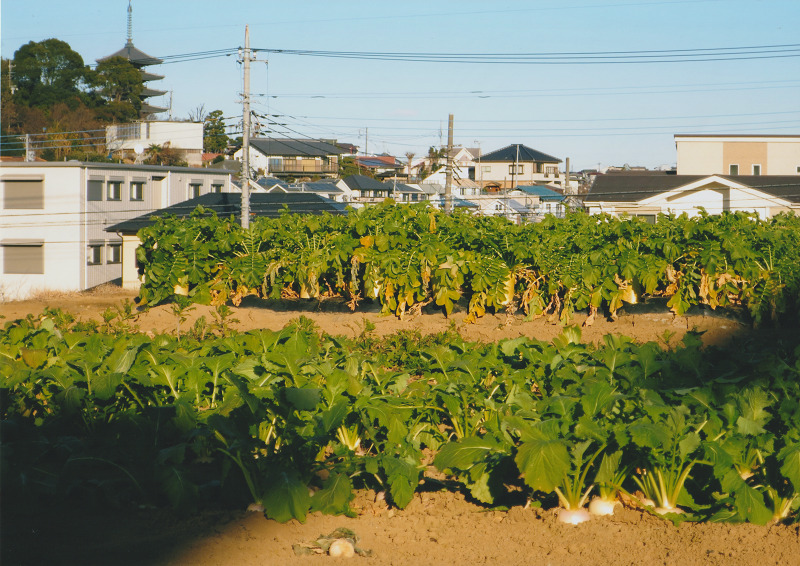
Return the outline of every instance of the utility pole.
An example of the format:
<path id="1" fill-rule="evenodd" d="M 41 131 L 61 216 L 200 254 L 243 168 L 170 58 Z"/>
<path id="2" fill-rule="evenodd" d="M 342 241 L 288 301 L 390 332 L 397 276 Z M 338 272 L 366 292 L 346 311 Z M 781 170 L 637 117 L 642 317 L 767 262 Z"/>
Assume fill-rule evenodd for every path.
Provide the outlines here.
<path id="1" fill-rule="evenodd" d="M 35 161 L 35 153 L 32 147 L 30 138 L 30 134 L 25 134 L 25 161 L 30 162 Z"/>
<path id="2" fill-rule="evenodd" d="M 453 151 L 453 134 L 454 118 L 453 114 L 449 114 L 448 133 L 447 158 L 446 173 L 445 198 L 445 213 L 449 214 L 453 211 L 452 192 L 453 168 L 452 149 Z"/>
<path id="3" fill-rule="evenodd" d="M 242 54 L 243 62 L 243 92 L 242 96 L 243 110 L 243 137 L 242 178 L 241 215 L 241 226 L 245 229 L 249 229 L 250 203 L 250 114 L 250 59 L 249 28 L 247 25 L 245 31 L 245 46 Z"/>

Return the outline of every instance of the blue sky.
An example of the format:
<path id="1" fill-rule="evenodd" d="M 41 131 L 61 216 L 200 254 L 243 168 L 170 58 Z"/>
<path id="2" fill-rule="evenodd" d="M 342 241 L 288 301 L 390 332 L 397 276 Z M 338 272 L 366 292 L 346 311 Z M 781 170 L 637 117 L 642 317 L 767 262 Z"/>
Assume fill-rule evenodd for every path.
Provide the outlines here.
<path id="1" fill-rule="evenodd" d="M 421 154 L 447 140 L 447 115 L 454 114 L 456 144 L 490 151 L 518 142 L 563 159 L 570 156 L 573 169 L 628 164 L 652 167 L 675 164 L 674 133 L 799 134 L 800 126 L 800 0 L 537 0 L 368 2 L 217 0 L 133 0 L 133 42 L 143 52 L 160 57 L 242 47 L 245 24 L 250 26 L 251 47 L 258 49 L 309 50 L 344 52 L 497 54 L 633 52 L 796 45 L 763 58 L 714 61 L 536 65 L 369 60 L 259 52 L 252 68 L 253 109 L 275 137 L 325 137 L 355 144 L 371 153 Z M 9 59 L 22 44 L 54 37 L 67 42 L 88 64 L 123 47 L 127 33 L 127 0 L 2 0 L 1 13 L 2 56 Z M 172 92 L 172 117 L 186 118 L 201 105 L 208 111 L 221 109 L 233 128 L 241 116 L 242 69 L 235 55 L 166 64 L 149 69 L 166 77 L 151 86 Z M 167 107 L 169 98 L 154 100 Z"/>

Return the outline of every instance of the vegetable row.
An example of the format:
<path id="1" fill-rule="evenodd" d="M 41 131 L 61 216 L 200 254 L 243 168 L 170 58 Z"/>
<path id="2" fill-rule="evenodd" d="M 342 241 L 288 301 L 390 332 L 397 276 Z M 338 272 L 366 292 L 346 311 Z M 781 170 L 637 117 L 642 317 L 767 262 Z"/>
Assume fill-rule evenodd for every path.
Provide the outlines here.
<path id="1" fill-rule="evenodd" d="M 764 221 L 746 213 L 697 216 L 660 216 L 653 226 L 639 219 L 574 214 L 562 219 L 549 216 L 543 222 L 516 225 L 497 217 L 478 217 L 463 213 L 447 215 L 425 204 L 403 205 L 387 203 L 354 211 L 345 216 L 285 214 L 278 218 L 255 218 L 246 231 L 232 218 L 224 219 L 200 208 L 188 219 L 164 218 L 141 230 L 137 259 L 144 282 L 140 295 L 145 304 L 154 305 L 171 300 L 209 304 L 239 303 L 248 294 L 264 298 L 342 298 L 354 308 L 363 300 L 379 301 L 384 312 L 401 316 L 432 303 L 448 314 L 460 302 L 473 318 L 494 311 L 521 311 L 530 316 L 549 315 L 568 323 L 576 309 L 613 316 L 623 304 L 661 297 L 677 315 L 696 305 L 743 308 L 756 322 L 777 318 L 795 318 L 800 312 L 800 275 L 795 268 L 800 262 L 800 218 L 786 214 Z"/>
<path id="2" fill-rule="evenodd" d="M 610 334 L 600 346 L 581 343 L 579 329 L 570 326 L 552 343 L 520 338 L 487 345 L 464 342 L 455 332 L 427 337 L 408 332 L 378 339 L 366 332 L 356 341 L 322 335 L 303 317 L 278 332 L 262 330 L 196 339 L 186 336 L 110 333 L 69 323 L 55 310 L 40 317 L 8 323 L 0 335 L 0 394 L 2 398 L 2 486 L 4 497 L 32 503 L 63 497 L 109 499 L 122 504 L 168 504 L 185 511 L 208 505 L 262 504 L 267 516 L 279 520 L 304 519 L 309 511 L 350 514 L 354 488 L 384 490 L 390 503 L 405 508 L 421 485 L 468 490 L 476 500 L 495 507 L 529 503 L 580 511 L 591 497 L 635 503 L 676 520 L 797 521 L 800 504 L 800 348 L 776 339 L 765 345 L 706 350 L 692 333 L 675 345 L 640 344 Z"/>

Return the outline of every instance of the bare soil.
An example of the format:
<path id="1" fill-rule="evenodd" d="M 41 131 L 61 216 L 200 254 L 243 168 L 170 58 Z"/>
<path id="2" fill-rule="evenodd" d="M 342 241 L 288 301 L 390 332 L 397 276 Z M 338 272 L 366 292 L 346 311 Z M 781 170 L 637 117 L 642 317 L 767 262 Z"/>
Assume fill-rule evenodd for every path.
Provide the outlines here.
<path id="1" fill-rule="evenodd" d="M 621 508 L 613 518 L 597 519 L 576 527 L 558 524 L 552 511 L 519 507 L 500 512 L 475 504 L 459 493 L 433 491 L 419 493 L 404 511 L 391 508 L 373 492 L 360 492 L 355 499 L 356 518 L 311 514 L 305 522 L 274 523 L 261 514 L 242 511 L 202 511 L 190 517 L 175 516 L 170 511 L 150 509 L 89 509 L 81 505 L 10 512 L 3 510 L 0 548 L 3 565 L 30 564 L 235 565 L 313 565 L 344 561 L 321 555 L 297 556 L 292 545 L 307 543 L 344 526 L 357 534 L 361 548 L 371 551 L 371 556 L 350 558 L 354 564 L 405 565 L 479 564 L 576 566 L 585 564 L 624 565 L 800 565 L 800 525 L 762 527 L 745 524 L 672 524 L 638 509 Z M 357 336 L 374 325 L 371 331 L 380 336 L 408 329 L 430 334 L 455 327 L 466 339 L 485 342 L 520 336 L 549 340 L 561 333 L 561 326 L 544 318 L 526 322 L 521 316 L 490 315 L 466 325 L 464 312 L 456 312 L 448 318 L 433 310 L 400 319 L 380 314 L 377 306 L 363 305 L 355 314 L 338 302 L 270 302 L 247 300 L 233 309 L 234 329 L 265 328 L 278 330 L 301 315 L 314 321 L 322 332 L 337 335 Z M 765 330 L 756 330 L 735 315 L 700 310 L 688 316 L 675 317 L 661 305 L 645 305 L 623 312 L 615 322 L 600 318 L 582 330 L 584 342 L 600 342 L 605 334 L 623 334 L 641 342 L 652 341 L 675 345 L 688 330 L 702 331 L 705 345 L 729 344 Z M 6 321 L 41 314 L 45 308 L 59 308 L 82 320 L 103 320 L 102 313 L 124 310 L 125 301 L 134 301 L 135 294 L 107 287 L 93 292 L 43 297 L 28 301 L 0 303 L 0 314 Z M 211 323 L 214 309 L 200 306 L 183 313 L 184 320 L 167 305 L 135 313 L 129 322 L 143 332 L 186 332 L 202 315 Z M 573 322 L 581 325 L 587 317 L 578 313 Z"/>

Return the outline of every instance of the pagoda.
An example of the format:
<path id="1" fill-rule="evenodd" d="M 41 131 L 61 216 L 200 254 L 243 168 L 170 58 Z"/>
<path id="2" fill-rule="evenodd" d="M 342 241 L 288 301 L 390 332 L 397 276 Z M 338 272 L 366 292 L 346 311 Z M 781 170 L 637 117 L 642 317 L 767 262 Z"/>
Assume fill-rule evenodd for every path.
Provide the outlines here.
<path id="1" fill-rule="evenodd" d="M 127 41 L 124 47 L 116 52 L 108 56 L 97 60 L 98 64 L 113 57 L 122 57 L 130 61 L 142 73 L 142 79 L 144 83 L 151 81 L 163 79 L 165 76 L 147 72 L 143 69 L 148 66 L 164 63 L 161 59 L 148 55 L 135 47 L 132 41 L 132 13 L 131 0 L 129 0 L 127 22 Z M 165 95 L 167 91 L 148 88 L 146 84 L 140 96 L 142 100 L 140 115 L 141 119 L 145 119 L 154 114 L 167 111 L 168 108 L 156 106 L 144 102 L 148 98 Z"/>

